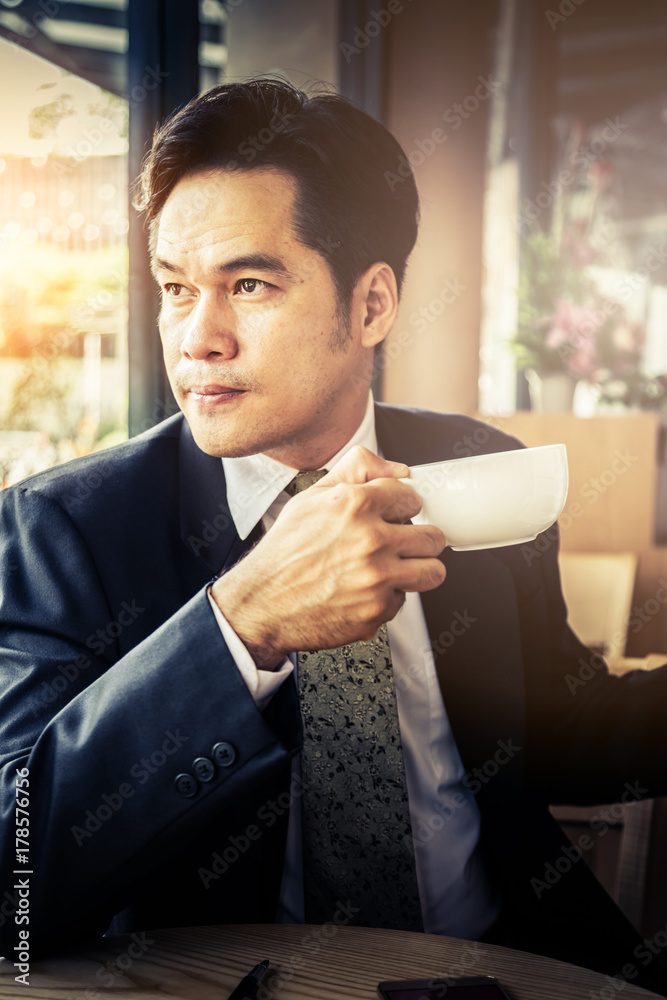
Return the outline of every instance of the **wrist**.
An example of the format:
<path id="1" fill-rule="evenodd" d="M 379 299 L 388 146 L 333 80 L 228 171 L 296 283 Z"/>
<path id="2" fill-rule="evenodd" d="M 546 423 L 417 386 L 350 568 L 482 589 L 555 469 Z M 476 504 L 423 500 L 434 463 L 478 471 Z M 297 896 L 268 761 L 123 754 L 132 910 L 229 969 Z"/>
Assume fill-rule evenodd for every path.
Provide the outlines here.
<path id="1" fill-rule="evenodd" d="M 274 629 L 261 609 L 257 607 L 251 591 L 242 584 L 237 573 L 233 570 L 217 579 L 212 585 L 210 591 L 212 598 L 236 634 L 243 643 L 258 668 L 272 670 L 282 662 L 287 651 L 281 648 L 278 641 L 277 629 Z"/>

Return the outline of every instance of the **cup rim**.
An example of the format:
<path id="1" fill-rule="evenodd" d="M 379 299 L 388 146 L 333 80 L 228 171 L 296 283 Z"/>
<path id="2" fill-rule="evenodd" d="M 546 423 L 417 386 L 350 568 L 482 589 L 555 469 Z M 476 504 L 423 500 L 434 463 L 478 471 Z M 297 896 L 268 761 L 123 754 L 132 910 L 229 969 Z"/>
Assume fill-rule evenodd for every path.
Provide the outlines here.
<path id="1" fill-rule="evenodd" d="M 552 449 L 563 449 L 568 452 L 564 443 L 557 443 L 541 446 L 513 448 L 502 451 L 490 452 L 479 455 L 463 456 L 456 458 L 409 466 L 410 469 L 424 469 L 436 466 L 449 465 L 462 462 L 476 462 L 496 458 L 500 455 L 511 454 L 524 454 L 528 452 L 532 453 Z"/>

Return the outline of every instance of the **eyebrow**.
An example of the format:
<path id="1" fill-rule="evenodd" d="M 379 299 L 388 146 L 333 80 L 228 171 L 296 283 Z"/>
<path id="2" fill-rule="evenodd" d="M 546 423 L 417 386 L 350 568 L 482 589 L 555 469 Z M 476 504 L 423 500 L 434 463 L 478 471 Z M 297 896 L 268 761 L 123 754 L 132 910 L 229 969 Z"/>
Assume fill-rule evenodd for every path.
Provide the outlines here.
<path id="1" fill-rule="evenodd" d="M 260 252 L 242 255 L 220 264 L 217 269 L 220 274 L 229 274 L 241 270 L 255 270 L 267 272 L 280 276 L 287 280 L 294 280 L 294 275 L 279 258 L 269 254 Z M 182 274 L 182 268 L 164 259 L 155 257 L 152 262 L 152 268 L 154 276 L 158 271 L 165 271 L 175 274 Z"/>

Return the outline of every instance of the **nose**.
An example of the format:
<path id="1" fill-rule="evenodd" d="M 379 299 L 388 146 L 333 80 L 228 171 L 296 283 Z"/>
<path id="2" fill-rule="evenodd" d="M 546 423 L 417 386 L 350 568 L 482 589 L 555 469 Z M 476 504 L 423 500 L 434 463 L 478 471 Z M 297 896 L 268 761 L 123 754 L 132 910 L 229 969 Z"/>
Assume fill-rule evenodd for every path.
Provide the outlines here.
<path id="1" fill-rule="evenodd" d="M 201 361 L 215 358 L 229 360 L 238 354 L 238 342 L 232 323 L 232 318 L 218 299 L 204 295 L 199 300 L 196 308 L 188 317 L 186 330 L 180 346 L 181 353 L 185 359 Z"/>

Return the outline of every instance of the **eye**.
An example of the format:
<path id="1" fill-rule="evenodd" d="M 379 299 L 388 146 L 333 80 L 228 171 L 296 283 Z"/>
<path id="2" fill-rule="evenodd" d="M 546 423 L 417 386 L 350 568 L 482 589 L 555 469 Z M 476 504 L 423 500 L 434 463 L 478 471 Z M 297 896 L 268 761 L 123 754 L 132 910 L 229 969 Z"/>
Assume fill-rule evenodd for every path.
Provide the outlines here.
<path id="1" fill-rule="evenodd" d="M 251 294 L 258 290 L 261 290 L 265 288 L 271 287 L 267 282 L 254 278 L 245 278 L 237 282 L 236 291 L 240 291 L 246 294 Z"/>
<path id="2" fill-rule="evenodd" d="M 184 288 L 181 284 L 175 283 L 165 283 L 162 290 L 165 295 L 169 297 L 177 297 L 180 295 Z"/>

